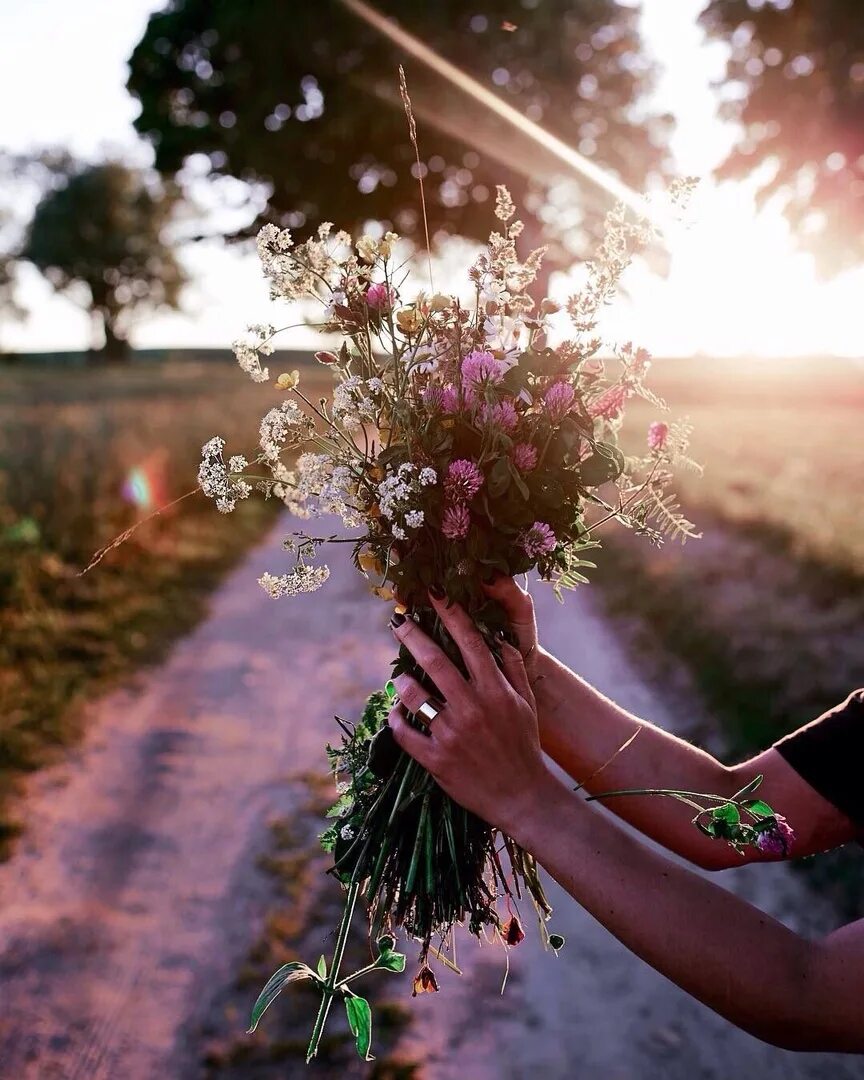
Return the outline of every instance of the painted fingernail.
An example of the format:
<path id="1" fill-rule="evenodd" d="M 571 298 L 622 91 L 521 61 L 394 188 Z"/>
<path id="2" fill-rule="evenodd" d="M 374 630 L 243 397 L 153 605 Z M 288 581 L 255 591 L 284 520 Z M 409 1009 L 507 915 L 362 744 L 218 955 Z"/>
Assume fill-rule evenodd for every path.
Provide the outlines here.
<path id="1" fill-rule="evenodd" d="M 445 594 L 443 589 L 438 586 L 430 586 L 428 590 L 429 594 L 436 600 L 440 601 L 440 600 L 444 599 Z"/>
<path id="2" fill-rule="evenodd" d="M 406 615 L 401 612 L 394 612 L 390 620 L 390 625 L 394 630 L 401 626 L 406 620 Z"/>

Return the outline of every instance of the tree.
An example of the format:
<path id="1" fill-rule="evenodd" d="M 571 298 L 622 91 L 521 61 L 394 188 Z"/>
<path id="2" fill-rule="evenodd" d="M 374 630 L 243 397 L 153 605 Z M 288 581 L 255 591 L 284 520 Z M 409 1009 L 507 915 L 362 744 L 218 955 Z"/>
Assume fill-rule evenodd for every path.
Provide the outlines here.
<path id="1" fill-rule="evenodd" d="M 142 103 L 136 127 L 154 143 L 157 168 L 172 176 L 192 154 L 208 154 L 212 172 L 266 185 L 268 205 L 247 233 L 267 219 L 306 235 L 324 218 L 350 228 L 376 219 L 406 235 L 422 236 L 414 154 L 397 88 L 397 65 L 404 62 L 419 127 L 431 231 L 486 239 L 490 225 L 490 200 L 496 183 L 506 183 L 520 206 L 530 239 L 538 242 L 544 210 L 541 190 L 552 185 L 554 169 L 534 143 L 527 146 L 503 123 L 469 102 L 465 95 L 399 51 L 335 0 L 286 5 L 283 0 L 174 0 L 164 11 L 153 15 L 130 61 L 129 89 Z M 638 11 L 609 0 L 494 0 L 473 9 L 460 0 L 375 0 L 377 8 L 556 135 L 636 187 L 663 168 L 669 119 L 633 109 L 651 83 L 652 69 L 643 55 L 638 34 Z M 577 240 L 598 223 L 603 206 L 583 191 L 579 206 L 569 205 L 554 224 Z M 559 249 L 558 262 L 573 260 Z"/>
<path id="2" fill-rule="evenodd" d="M 864 259 L 864 20 L 859 0 L 712 0 L 700 18 L 710 35 L 730 41 L 732 50 L 727 69 L 728 77 L 741 92 L 725 102 L 722 113 L 742 123 L 743 134 L 720 170 L 721 177 L 740 177 L 763 165 L 772 171 L 760 186 L 760 200 L 778 196 L 803 244 L 813 252 L 823 272 L 831 273 Z"/>
<path id="3" fill-rule="evenodd" d="M 148 177 L 145 173 L 116 161 L 102 164 L 69 167 L 37 205 L 19 255 L 35 265 L 57 291 L 69 294 L 90 312 L 104 340 L 101 352 L 106 359 L 122 359 L 129 353 L 128 336 L 133 315 L 163 307 L 176 308 L 185 278 L 167 234 L 180 197 L 175 190 Z"/>

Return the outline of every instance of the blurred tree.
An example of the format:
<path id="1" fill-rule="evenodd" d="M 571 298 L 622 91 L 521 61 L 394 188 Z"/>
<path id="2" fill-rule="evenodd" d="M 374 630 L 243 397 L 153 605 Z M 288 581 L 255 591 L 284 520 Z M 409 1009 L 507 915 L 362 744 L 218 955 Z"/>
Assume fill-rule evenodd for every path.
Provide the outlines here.
<path id="1" fill-rule="evenodd" d="M 129 89 L 142 103 L 136 127 L 154 143 L 158 169 L 173 175 L 190 155 L 207 154 L 212 172 L 266 185 L 268 204 L 247 233 L 268 219 L 302 234 L 328 218 L 349 229 L 376 219 L 415 239 L 422 235 L 414 156 L 397 87 L 397 64 L 404 61 L 418 123 L 431 231 L 485 239 L 492 223 L 490 203 L 496 182 L 509 185 L 527 225 L 526 242 L 540 243 L 544 205 L 541 189 L 553 186 L 540 149 L 402 53 L 335 0 L 286 5 L 283 0 L 173 0 L 163 13 L 154 14 L 130 61 Z M 663 170 L 669 119 L 634 108 L 651 84 L 653 71 L 641 48 L 636 10 L 610 0 L 489 0 L 475 8 L 457 0 L 375 0 L 375 7 L 574 148 L 636 187 Z M 607 202 L 586 191 L 555 214 L 553 233 L 569 233 L 571 252 L 557 250 L 558 262 L 568 261 L 596 225 Z"/>
<path id="2" fill-rule="evenodd" d="M 741 91 L 725 101 L 722 113 L 743 123 L 743 134 L 719 172 L 724 177 L 740 177 L 761 166 L 772 169 L 760 187 L 761 201 L 777 194 L 805 246 L 813 252 L 823 273 L 831 273 L 864 259 L 864 9 L 860 0 L 711 0 L 700 19 L 710 35 L 730 41 L 732 52 L 726 69 L 733 88 Z"/>
<path id="3" fill-rule="evenodd" d="M 100 354 L 106 359 L 121 359 L 129 355 L 128 334 L 133 314 L 162 307 L 176 308 L 185 278 L 167 234 L 179 197 L 176 190 L 151 180 L 143 172 L 118 162 L 81 166 L 67 162 L 65 170 L 54 169 L 54 186 L 38 203 L 19 255 L 35 265 L 58 292 L 66 292 L 89 311 L 104 339 Z"/>

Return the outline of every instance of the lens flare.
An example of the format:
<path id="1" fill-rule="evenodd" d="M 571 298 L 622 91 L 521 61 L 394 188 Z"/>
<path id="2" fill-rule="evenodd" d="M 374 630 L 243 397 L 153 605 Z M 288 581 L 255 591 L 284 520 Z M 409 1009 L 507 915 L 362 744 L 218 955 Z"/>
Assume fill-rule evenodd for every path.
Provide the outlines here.
<path id="1" fill-rule="evenodd" d="M 150 477 L 144 467 L 136 466 L 129 470 L 122 486 L 122 495 L 125 500 L 141 510 L 149 510 L 154 506 L 153 493 L 153 488 Z"/>

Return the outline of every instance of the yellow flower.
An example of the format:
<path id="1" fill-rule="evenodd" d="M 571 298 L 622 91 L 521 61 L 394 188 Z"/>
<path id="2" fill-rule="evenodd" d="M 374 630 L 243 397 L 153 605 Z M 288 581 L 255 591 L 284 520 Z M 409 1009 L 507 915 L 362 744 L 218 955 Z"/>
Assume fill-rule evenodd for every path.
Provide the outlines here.
<path id="1" fill-rule="evenodd" d="M 294 369 L 291 373 L 281 373 L 275 383 L 277 389 L 287 391 L 295 388 L 299 385 L 300 373 L 298 369 Z"/>
<path id="2" fill-rule="evenodd" d="M 371 589 L 372 594 L 379 598 L 389 602 L 395 600 L 395 591 L 393 585 L 389 582 L 381 586 L 376 586 Z"/>
<path id="3" fill-rule="evenodd" d="M 443 294 L 438 293 L 431 296 L 428 300 L 428 305 L 431 312 L 446 310 L 451 304 L 451 298 Z"/>
<path id="4" fill-rule="evenodd" d="M 396 314 L 396 321 L 399 328 L 403 333 L 410 334 L 416 332 L 420 327 L 422 323 L 422 316 L 415 306 L 411 306 L 399 310 Z"/>

